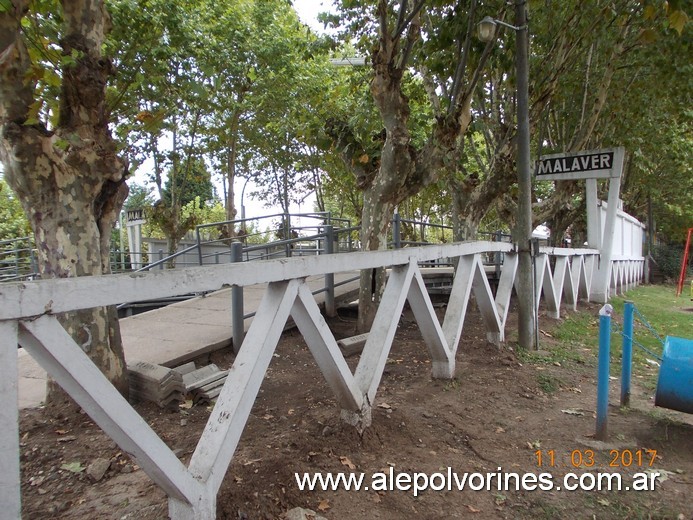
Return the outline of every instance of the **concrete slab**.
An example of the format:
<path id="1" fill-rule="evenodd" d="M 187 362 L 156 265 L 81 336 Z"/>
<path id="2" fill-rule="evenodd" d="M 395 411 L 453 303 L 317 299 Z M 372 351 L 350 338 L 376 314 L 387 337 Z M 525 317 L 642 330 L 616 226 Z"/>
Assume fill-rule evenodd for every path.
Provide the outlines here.
<path id="1" fill-rule="evenodd" d="M 337 344 L 340 349 L 345 357 L 349 357 L 361 353 L 368 339 L 369 333 L 364 333 L 359 335 L 341 339 L 342 340 L 337 341 Z"/>

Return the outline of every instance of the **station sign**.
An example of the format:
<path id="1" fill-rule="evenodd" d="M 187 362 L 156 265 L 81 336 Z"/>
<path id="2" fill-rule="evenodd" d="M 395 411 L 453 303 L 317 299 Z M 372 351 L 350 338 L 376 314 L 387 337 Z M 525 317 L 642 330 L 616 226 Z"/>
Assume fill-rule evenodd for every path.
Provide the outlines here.
<path id="1" fill-rule="evenodd" d="M 536 180 L 570 180 L 612 178 L 620 177 L 623 169 L 624 153 L 624 147 L 574 153 L 566 153 L 541 156 L 535 166 Z"/>
<path id="2" fill-rule="evenodd" d="M 133 209 L 129 209 L 125 211 L 126 217 L 126 225 L 131 226 L 141 224 L 147 221 L 144 214 L 144 209 L 138 208 Z"/>

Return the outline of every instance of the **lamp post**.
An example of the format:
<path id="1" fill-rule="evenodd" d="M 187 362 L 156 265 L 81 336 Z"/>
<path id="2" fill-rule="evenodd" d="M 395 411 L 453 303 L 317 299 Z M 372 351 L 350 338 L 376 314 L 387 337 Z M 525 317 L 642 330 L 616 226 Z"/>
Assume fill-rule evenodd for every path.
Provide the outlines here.
<path id="1" fill-rule="evenodd" d="M 535 348 L 535 334 L 536 312 L 534 292 L 531 245 L 532 233 L 532 211 L 529 127 L 528 98 L 528 57 L 529 43 L 526 6 L 526 0 L 515 0 L 515 22 L 514 26 L 488 16 L 479 23 L 478 30 L 479 39 L 488 42 L 494 38 L 497 24 L 513 29 L 516 33 L 517 108 L 517 154 L 516 158 L 518 182 L 518 206 L 515 239 L 518 245 L 519 262 L 516 285 L 518 297 L 519 332 L 519 344 L 521 348 L 531 349 Z"/>

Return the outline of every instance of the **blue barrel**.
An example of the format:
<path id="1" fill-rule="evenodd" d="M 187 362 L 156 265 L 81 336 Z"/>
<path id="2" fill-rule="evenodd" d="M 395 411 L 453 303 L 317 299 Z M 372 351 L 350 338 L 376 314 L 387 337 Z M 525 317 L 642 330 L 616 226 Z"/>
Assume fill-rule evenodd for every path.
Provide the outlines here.
<path id="1" fill-rule="evenodd" d="M 666 408 L 693 414 L 693 340 L 676 337 L 666 336 L 655 398 L 655 405 Z"/>

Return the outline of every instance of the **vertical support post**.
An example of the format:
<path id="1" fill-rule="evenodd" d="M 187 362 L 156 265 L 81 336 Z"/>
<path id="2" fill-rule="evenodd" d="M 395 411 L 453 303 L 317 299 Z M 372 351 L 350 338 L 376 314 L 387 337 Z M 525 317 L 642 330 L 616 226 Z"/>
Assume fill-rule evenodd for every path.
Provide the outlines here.
<path id="1" fill-rule="evenodd" d="M 242 286 L 232 285 L 232 303 L 231 307 L 232 311 L 232 348 L 235 354 L 239 353 L 241 346 L 243 342 L 245 333 L 244 328 L 244 299 Z M 240 242 L 231 242 L 231 262 L 242 262 L 243 250 L 243 244 Z"/>
<path id="2" fill-rule="evenodd" d="M 608 409 L 609 375 L 610 347 L 611 321 L 610 315 L 600 311 L 599 330 L 598 376 L 597 399 L 596 439 L 603 441 L 607 439 L 607 419 Z"/>
<path id="3" fill-rule="evenodd" d="M 160 248 L 158 251 L 158 261 L 162 261 L 164 257 L 162 248 L 161 250 Z M 162 270 L 164 269 L 164 264 L 162 263 L 159 264 L 159 269 Z"/>
<path id="4" fill-rule="evenodd" d="M 284 218 L 284 233 L 285 247 L 286 257 L 288 258 L 292 256 L 292 243 L 288 242 L 291 238 L 291 230 L 290 215 L 287 213 L 285 213 Z"/>
<path id="5" fill-rule="evenodd" d="M 619 198 L 625 153 L 623 147 L 615 148 L 613 163 L 613 172 L 614 176 L 609 179 L 608 202 L 604 225 L 604 231 L 601 237 L 599 266 L 593 276 L 590 292 L 590 302 L 607 303 L 609 296 L 611 283 L 612 261 L 614 250 L 614 240 L 616 233 L 616 223 L 618 215 Z M 599 223 L 598 228 L 601 233 L 601 227 Z"/>
<path id="6" fill-rule="evenodd" d="M 600 210 L 598 206 L 598 183 L 597 179 L 586 179 L 586 199 L 587 235 L 587 243 L 590 248 L 601 249 L 601 232 L 598 213 Z"/>
<path id="7" fill-rule="evenodd" d="M 124 237 L 123 213 L 122 209 L 119 213 L 119 232 L 120 254 L 120 267 L 119 271 L 125 271 L 125 260 Z"/>
<path id="8" fill-rule="evenodd" d="M 392 228 L 393 238 L 393 248 L 397 249 L 401 248 L 401 220 L 400 216 L 398 212 L 396 212 L 393 217 L 393 224 Z"/>
<path id="9" fill-rule="evenodd" d="M 202 266 L 203 264 L 203 255 L 201 245 L 201 239 L 200 230 L 199 226 L 196 226 L 196 237 L 198 253 L 198 265 Z"/>
<path id="10" fill-rule="evenodd" d="M 494 255 L 495 270 L 495 274 L 496 282 L 500 280 L 501 273 L 502 255 L 501 251 L 497 251 Z M 502 240 L 502 231 L 498 229 L 494 235 L 493 241 L 500 243 Z"/>
<path id="11" fill-rule="evenodd" d="M 622 351 L 621 390 L 620 405 L 623 407 L 629 407 L 630 403 L 632 366 L 632 346 L 634 303 L 626 300 L 624 310 Z"/>
<path id="12" fill-rule="evenodd" d="M 518 200 L 515 237 L 518 247 L 518 257 L 519 261 L 516 282 L 518 301 L 519 332 L 518 337 L 520 347 L 528 350 L 536 348 L 534 335 L 536 319 L 536 314 L 532 299 L 532 285 L 533 275 L 532 270 L 531 241 L 533 228 L 532 223 L 532 190 L 530 160 L 529 95 L 529 30 L 527 22 L 527 8 L 525 0 L 515 0 L 516 50 L 517 90 L 517 156 Z"/>
<path id="13" fill-rule="evenodd" d="M 0 394 L 3 404 L 0 408 L 0 468 L 0 504 L 2 504 L 2 516 L 6 518 L 21 518 L 21 500 L 19 450 L 18 407 L 17 337 L 17 322 L 0 322 Z"/>
<path id="14" fill-rule="evenodd" d="M 29 246 L 30 256 L 30 262 L 31 274 L 34 275 L 38 274 L 38 264 L 35 256 L 33 247 Z M 123 269 L 124 271 L 125 262 L 123 259 Z"/>
<path id="15" fill-rule="evenodd" d="M 336 316 L 335 294 L 334 289 L 334 273 L 327 273 L 325 276 L 325 286 L 326 290 L 325 303 L 325 313 L 328 317 L 332 317 Z M 325 254 L 334 254 L 334 230 L 332 225 L 325 226 Z"/>

